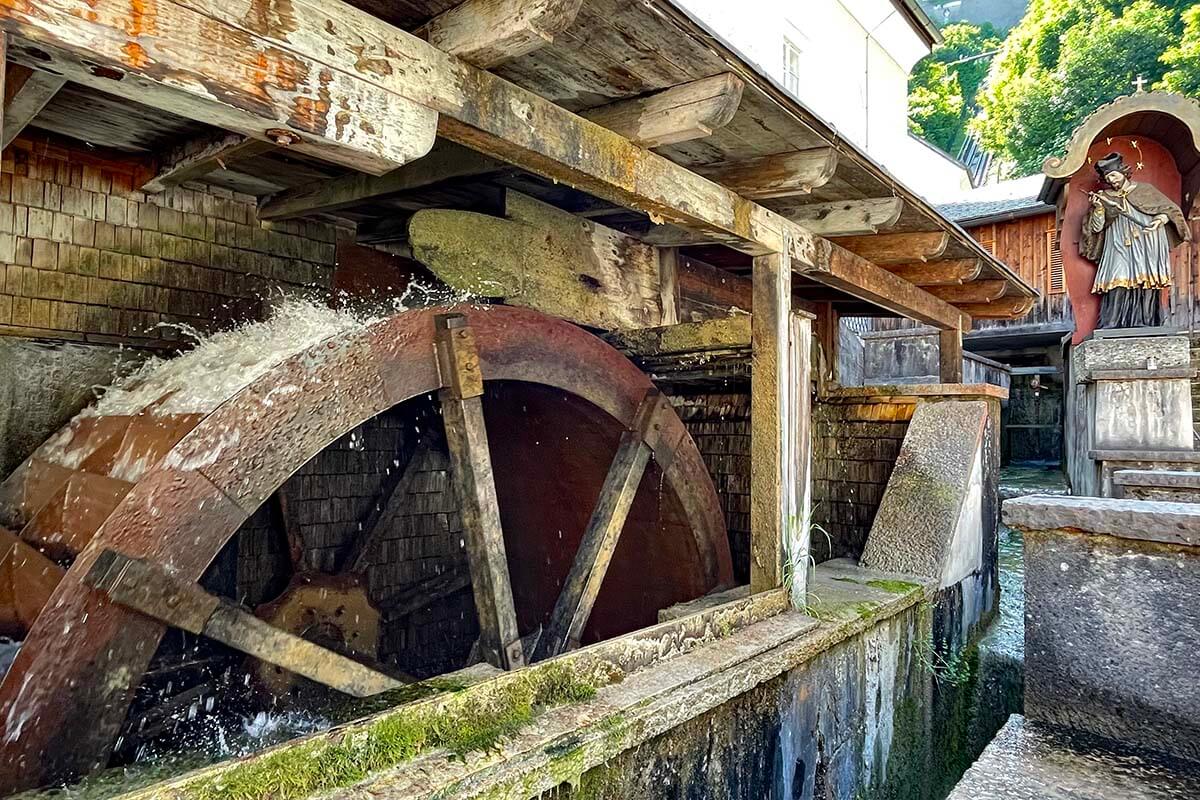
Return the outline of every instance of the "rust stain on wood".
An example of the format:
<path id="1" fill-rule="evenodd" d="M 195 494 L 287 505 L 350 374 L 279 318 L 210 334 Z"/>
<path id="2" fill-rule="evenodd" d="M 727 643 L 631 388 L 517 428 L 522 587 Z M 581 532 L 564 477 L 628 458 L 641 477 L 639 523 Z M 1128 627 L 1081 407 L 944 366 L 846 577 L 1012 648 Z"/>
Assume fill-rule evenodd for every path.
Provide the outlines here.
<path id="1" fill-rule="evenodd" d="M 291 0 L 251 0 L 249 10 L 243 18 L 244 24 L 251 30 L 259 34 L 276 36 L 283 38 L 298 29 Z"/>
<path id="2" fill-rule="evenodd" d="M 332 108 L 331 96 L 328 86 L 333 80 L 333 72 L 327 68 L 322 68 L 318 75 L 319 88 L 316 99 L 303 96 L 297 96 L 292 103 L 292 112 L 288 119 L 289 124 L 299 129 L 321 134 L 325 133 L 328 128 L 329 115 Z"/>
<path id="3" fill-rule="evenodd" d="M 367 55 L 368 46 L 364 44 L 350 48 L 356 56 L 355 70 L 380 76 L 390 76 L 393 71 L 391 64 L 386 58 Z"/>

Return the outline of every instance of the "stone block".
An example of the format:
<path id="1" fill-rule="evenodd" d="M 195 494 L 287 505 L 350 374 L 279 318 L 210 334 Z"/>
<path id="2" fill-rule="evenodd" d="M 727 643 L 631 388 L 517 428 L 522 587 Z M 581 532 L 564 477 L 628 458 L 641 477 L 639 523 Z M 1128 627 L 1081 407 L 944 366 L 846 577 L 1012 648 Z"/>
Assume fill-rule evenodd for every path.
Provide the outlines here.
<path id="1" fill-rule="evenodd" d="M 1071 352 L 1079 375 L 1095 370 L 1188 367 L 1190 362 L 1189 341 L 1187 336 L 1143 336 L 1124 338 L 1095 338 L 1080 344 Z"/>
<path id="2" fill-rule="evenodd" d="M 1195 680 L 1196 653 L 1200 652 L 1200 621 L 1191 602 L 1200 594 L 1200 505 L 1078 497 L 1038 497 L 1005 502 L 1004 522 L 1024 530 L 1026 577 L 1026 714 L 1028 718 L 1181 758 L 1200 760 L 1200 683 Z"/>
<path id="3" fill-rule="evenodd" d="M 940 579 L 943 588 L 957 582 L 982 567 L 982 476 L 983 444 L 988 421 L 988 404 L 984 401 L 948 401 L 917 406 L 870 531 L 862 559 L 864 566 Z"/>

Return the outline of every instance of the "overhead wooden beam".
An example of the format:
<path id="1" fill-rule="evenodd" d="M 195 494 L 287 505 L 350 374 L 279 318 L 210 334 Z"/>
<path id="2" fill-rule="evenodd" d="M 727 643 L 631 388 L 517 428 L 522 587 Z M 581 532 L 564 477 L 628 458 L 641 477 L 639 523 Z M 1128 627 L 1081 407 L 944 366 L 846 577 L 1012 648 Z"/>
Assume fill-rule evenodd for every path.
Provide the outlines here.
<path id="1" fill-rule="evenodd" d="M 223 133 L 215 136 L 186 141 L 172 150 L 160 161 L 156 175 L 142 186 L 141 190 L 150 193 L 162 192 L 171 186 L 198 179 L 218 169 L 224 169 L 229 164 L 241 159 L 250 158 L 276 149 L 277 145 L 235 133 Z"/>
<path id="2" fill-rule="evenodd" d="M 821 236 L 841 236 L 874 234 L 890 227 L 898 221 L 904 208 L 904 200 L 898 197 L 862 199 L 806 204 L 798 202 L 771 205 L 776 212 Z"/>
<path id="3" fill-rule="evenodd" d="M 975 280 L 980 276 L 982 268 L 982 260 L 975 258 L 941 260 L 926 262 L 911 262 L 881 265 L 890 272 L 916 285 L 925 287 L 934 286 L 946 286 L 964 284 Z"/>
<path id="4" fill-rule="evenodd" d="M 41 68 L 88 87 L 258 139 L 265 139 L 321 159 L 378 175 L 423 156 L 433 146 L 438 114 L 423 104 L 364 79 L 370 71 L 384 69 L 378 62 L 349 54 L 356 64 L 312 53 L 326 48 L 323 24 L 305 29 L 280 16 L 260 25 L 245 21 L 261 19 L 249 2 L 207 3 L 157 2 L 133 18 L 127 4 L 114 0 L 47 0 L 33 4 L 10 4 L 0 9 L 0 23 L 14 39 L 9 58 L 34 68 Z M 291 31 L 309 47 L 286 41 Z"/>
<path id="5" fill-rule="evenodd" d="M 4 68 L 3 134 L 0 138 L 0 148 L 7 147 L 33 120 L 52 99 L 67 81 L 65 77 L 30 68 L 19 64 L 7 64 Z"/>
<path id="6" fill-rule="evenodd" d="M 526 659 L 518 629 L 482 405 L 483 379 L 473 333 L 462 315 L 446 314 L 437 317 L 437 357 L 440 375 L 445 386 L 439 394 L 447 444 L 451 460 L 451 474 L 459 504 L 480 630 L 479 645 L 484 658 L 492 665 L 507 670 L 524 666 Z"/>
<path id="7" fill-rule="evenodd" d="M 262 220 L 279 220 L 314 214 L 330 213 L 403 192 L 414 191 L 445 181 L 460 178 L 474 178 L 497 173 L 511 168 L 506 164 L 450 142 L 439 142 L 425 157 L 381 176 L 352 173 L 330 180 L 317 181 L 278 193 L 261 204 L 257 215 Z"/>
<path id="8" fill-rule="evenodd" d="M 958 307 L 963 313 L 977 319 L 1017 319 L 1026 315 L 1032 309 L 1036 298 L 1022 297 L 1003 297 L 997 300 L 987 303 L 973 303 L 963 304 Z"/>
<path id="9" fill-rule="evenodd" d="M 658 250 L 604 226 L 587 221 L 519 193 L 508 190 L 505 203 L 506 219 L 465 211 L 432 209 L 415 212 L 408 225 L 408 238 L 414 256 L 451 287 L 482 297 L 498 298 L 583 324 L 608 330 L 647 327 L 662 323 L 662 305 Z"/>
<path id="10" fill-rule="evenodd" d="M 958 327 L 961 312 L 953 306 L 858 255 L 835 244 L 825 243 L 824 247 L 829 249 L 828 257 L 815 259 L 820 265 L 808 266 L 793 260 L 793 268 L 811 279 L 840 290 L 868 303 L 888 309 L 907 317 L 931 324 L 940 329 Z"/>
<path id="11" fill-rule="evenodd" d="M 749 313 L 719 318 L 639 329 L 622 331 L 610 337 L 616 347 L 628 354 L 640 357 L 699 353 L 716 350 L 726 350 L 748 348 L 751 342 L 751 318 Z"/>
<path id="12" fill-rule="evenodd" d="M 531 52 L 551 42 L 573 22 L 583 0 L 466 0 L 457 6 L 437 16 L 415 33 L 443 51 L 456 55 L 474 66 L 487 69 Z"/>
<path id="13" fill-rule="evenodd" d="M 836 171 L 838 160 L 837 151 L 832 148 L 816 148 L 773 155 L 737 162 L 699 167 L 696 171 L 749 199 L 764 199 L 805 195 L 828 182 Z"/>
<path id="14" fill-rule="evenodd" d="M 943 231 L 928 232 L 881 234 L 870 236 L 854 236 L 838 238 L 836 243 L 876 264 L 881 265 L 928 261 L 940 257 L 945 251 L 949 242 L 949 234 Z"/>
<path id="15" fill-rule="evenodd" d="M 645 96 L 619 101 L 582 112 L 583 117 L 643 147 L 650 148 L 705 138 L 731 121 L 740 104 L 744 83 L 730 72 L 673 87 Z"/>
<path id="16" fill-rule="evenodd" d="M 599 496 L 547 625 L 538 642 L 534 661 L 549 658 L 579 646 L 585 628 L 652 452 L 651 445 L 646 441 L 661 414 L 671 413 L 669 401 L 655 390 L 649 390 L 638 409 L 630 428 L 622 434 L 617 450 L 601 488 Z"/>
<path id="17" fill-rule="evenodd" d="M 998 299 L 1004 294 L 1008 284 L 1003 280 L 980 280 L 957 286 L 931 286 L 926 289 L 929 293 L 949 303 L 956 305 L 970 303 L 988 303 Z"/>
<path id="18" fill-rule="evenodd" d="M 331 650 L 274 627 L 245 610 L 222 598 L 208 593 L 197 584 L 178 579 L 159 566 L 106 549 L 94 563 L 84 581 L 116 603 L 193 634 L 205 636 L 249 655 L 355 697 L 366 697 L 402 687 L 403 683 Z"/>
<path id="19" fill-rule="evenodd" d="M 782 586 L 784 581 L 784 560 L 783 543 L 788 522 L 787 479 L 787 451 L 790 369 L 789 347 L 792 270 L 789 253 L 785 252 L 754 258 L 752 278 L 753 287 L 751 400 L 750 517 L 750 590 L 754 594 Z"/>

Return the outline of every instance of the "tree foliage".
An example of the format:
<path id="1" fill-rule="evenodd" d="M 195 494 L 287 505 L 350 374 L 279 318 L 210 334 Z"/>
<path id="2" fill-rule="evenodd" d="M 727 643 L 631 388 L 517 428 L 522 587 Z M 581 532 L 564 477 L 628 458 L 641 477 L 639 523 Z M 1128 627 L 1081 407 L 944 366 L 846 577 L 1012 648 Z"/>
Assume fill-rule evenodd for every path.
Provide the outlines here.
<path id="1" fill-rule="evenodd" d="M 1150 85 L 1196 89 L 1199 74 L 1200 14 L 1190 0 L 1032 0 L 1024 18 L 1010 33 L 992 67 L 985 90 L 980 94 L 980 113 L 970 124 L 985 148 L 1015 166 L 1015 176 L 1036 173 L 1047 156 L 1061 152 L 1074 129 L 1099 106 L 1132 92 L 1134 80 L 1142 75 Z"/>
<path id="2" fill-rule="evenodd" d="M 948 25 L 942 31 L 944 42 L 915 66 L 909 84 L 909 121 L 911 130 L 950 154 L 956 152 L 965 137 L 966 124 L 975 111 L 976 95 L 987 73 L 988 62 L 987 58 L 971 58 L 997 49 L 1002 41 L 990 24 L 980 26 L 964 23 Z"/>

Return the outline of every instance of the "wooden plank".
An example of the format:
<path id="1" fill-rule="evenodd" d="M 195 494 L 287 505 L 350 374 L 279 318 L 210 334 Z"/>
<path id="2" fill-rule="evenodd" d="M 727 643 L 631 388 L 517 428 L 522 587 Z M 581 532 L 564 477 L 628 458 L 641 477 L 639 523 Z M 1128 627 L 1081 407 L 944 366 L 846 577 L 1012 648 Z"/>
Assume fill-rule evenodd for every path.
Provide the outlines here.
<path id="1" fill-rule="evenodd" d="M 198 584 L 182 581 L 156 565 L 105 549 L 83 580 L 113 601 L 159 621 L 197 635 L 203 635 L 249 655 L 355 697 L 366 697 L 402 687 L 403 683 L 333 651 L 276 628 L 243 609 L 202 589 Z"/>
<path id="2" fill-rule="evenodd" d="M 233 2 L 222 9 L 239 15 L 235 24 L 220 20 L 210 10 L 163 0 L 134 15 L 121 0 L 44 0 L 34 4 L 10 4 L 0 9 L 0 24 L 16 39 L 9 57 L 28 66 L 53 71 L 73 82 L 254 138 L 272 140 L 286 135 L 291 149 L 377 175 L 425 155 L 434 142 L 438 115 L 433 110 L 363 78 L 379 65 L 368 58 L 334 65 L 270 34 L 293 29 L 283 15 L 266 20 L 250 4 Z M 310 51 L 326 47 L 311 37 L 306 42 Z M 296 33 L 297 40 L 322 28 Z"/>
<path id="3" fill-rule="evenodd" d="M 680 292 L 678 282 L 679 260 L 679 253 L 678 248 L 668 247 L 658 249 L 659 260 L 660 325 L 675 325 L 680 321 L 679 314 Z"/>
<path id="4" fill-rule="evenodd" d="M 789 254 L 785 252 L 754 258 L 752 280 L 753 292 L 751 401 L 750 518 L 750 584 L 752 593 L 763 592 L 784 585 L 784 538 L 788 523 L 786 497 L 787 419 L 789 408 L 790 362 L 788 345 L 790 334 L 790 303 L 792 274 Z"/>
<path id="5" fill-rule="evenodd" d="M 1034 306 L 1035 298 L 1019 297 L 1003 297 L 997 300 L 987 303 L 968 303 L 957 306 L 963 313 L 978 319 L 1017 319 L 1026 315 Z"/>
<path id="6" fill-rule="evenodd" d="M 668 402 L 657 390 L 650 390 L 639 407 L 629 430 L 623 433 L 615 455 L 601 488 L 600 494 L 548 623 L 537 644 L 534 660 L 549 658 L 579 646 L 585 628 L 651 454 L 651 449 L 645 440 L 645 433 L 661 413 L 672 413 Z"/>
<path id="7" fill-rule="evenodd" d="M 886 197 L 861 200 L 848 200 L 820 203 L 772 203 L 771 207 L 778 213 L 821 236 L 841 236 L 874 234 L 886 229 L 897 223 L 904 208 L 904 200 L 898 197 Z"/>
<path id="8" fill-rule="evenodd" d="M 789 409 L 784 429 L 787 438 L 785 463 L 791 467 L 783 473 L 790 480 L 785 487 L 787 524 L 784 530 L 785 573 L 784 584 L 788 586 L 793 608 L 804 609 L 808 607 L 807 592 L 810 565 L 815 565 L 812 555 L 811 530 L 812 525 L 811 484 L 812 451 L 811 434 L 811 388 L 812 316 L 804 312 L 793 312 L 790 316 L 789 360 Z"/>
<path id="9" fill-rule="evenodd" d="M 295 509 L 290 500 L 286 484 L 278 489 L 275 495 L 276 504 L 288 549 L 290 561 L 294 572 L 300 572 L 307 571 L 310 567 L 305 546 L 295 514 Z"/>
<path id="10" fill-rule="evenodd" d="M 722 318 L 732 315 L 748 314 L 751 310 L 753 301 L 751 281 L 746 278 L 692 259 L 683 259 L 677 274 L 680 292 L 680 318 L 685 321 L 709 318 Z"/>
<path id="11" fill-rule="evenodd" d="M 445 387 L 439 394 L 451 463 L 451 475 L 459 502 L 477 612 L 480 624 L 480 648 L 485 661 L 501 669 L 516 669 L 525 665 L 525 657 L 518 629 L 484 418 L 480 399 L 483 383 L 472 331 L 462 315 L 446 314 L 437 317 L 438 334 L 437 343 L 439 369 Z"/>
<path id="12" fill-rule="evenodd" d="M 749 314 L 742 314 L 708 320 L 624 331 L 618 333 L 611 337 L 615 346 L 623 352 L 639 357 L 698 353 L 713 351 L 749 348 L 751 343 L 751 318 Z"/>
<path id="13" fill-rule="evenodd" d="M 420 190 L 445 181 L 461 178 L 480 178 L 510 169 L 506 164 L 450 142 L 439 142 L 425 157 L 381 176 L 353 173 L 331 180 L 314 181 L 276 194 L 260 205 L 258 216 L 260 220 L 278 220 L 313 214 L 330 213 L 405 192 Z"/>
<path id="14" fill-rule="evenodd" d="M 960 313 L 958 309 L 888 271 L 853 253 L 835 245 L 825 245 L 830 248 L 829 259 L 817 259 L 825 263 L 817 267 L 792 264 L 797 271 L 816 281 L 838 289 L 868 303 L 892 310 L 901 315 L 933 325 L 941 330 L 959 325 Z"/>
<path id="15" fill-rule="evenodd" d="M 459 56 L 468 63 L 486 70 L 534 51 L 550 42 L 573 23 L 583 0 L 466 0 L 457 6 L 439 15 L 415 32 L 443 51 Z"/>
<path id="16" fill-rule="evenodd" d="M 6 64 L 4 68 L 3 84 L 4 88 L 3 133 L 0 139 L 0 147 L 7 147 L 35 118 L 65 84 L 67 78 L 17 64 Z"/>
<path id="17" fill-rule="evenodd" d="M 819 385 L 822 389 L 829 384 L 835 384 L 839 381 L 840 323 L 840 315 L 833 302 L 816 303 L 814 333 L 819 343 L 822 363 L 817 364 Z"/>
<path id="18" fill-rule="evenodd" d="M 1008 285 L 1006 281 L 997 279 L 979 280 L 961 285 L 930 286 L 925 290 L 948 303 L 956 304 L 973 303 L 988 303 L 1000 298 L 1005 291 Z"/>
<path id="19" fill-rule="evenodd" d="M 871 262 L 881 265 L 928 261 L 939 257 L 944 253 L 949 243 L 949 234 L 943 231 L 927 232 L 882 234 L 870 236 L 852 236 L 837 238 L 836 244 L 861 256 Z"/>
<path id="20" fill-rule="evenodd" d="M 5 528 L 0 527 L 0 634 L 18 640 L 24 638 L 65 573 L 65 569 Z"/>
<path id="21" fill-rule="evenodd" d="M 624 100 L 582 112 L 583 117 L 644 147 L 657 147 L 706 137 L 730 122 L 739 107 L 744 86 L 740 79 L 728 72 L 666 89 L 646 96 Z"/>
<path id="22" fill-rule="evenodd" d="M 431 209 L 416 212 L 408 224 L 408 238 L 414 256 L 450 287 L 482 297 L 502 298 L 512 304 L 524 306 L 585 325 L 610 330 L 645 327 L 662 324 L 658 250 L 614 230 L 580 218 L 516 192 L 506 192 L 506 218 L 455 210 Z"/>
<path id="23" fill-rule="evenodd" d="M 697 172 L 750 199 L 764 199 L 805 195 L 828 182 L 836 172 L 838 156 L 834 148 L 816 148 L 761 157 L 744 161 L 698 167 Z"/>
<path id="24" fill-rule="evenodd" d="M 940 379 L 942 383 L 963 383 L 963 353 L 962 332 L 959 328 L 939 331 L 939 349 Z"/>
<path id="25" fill-rule="evenodd" d="M 142 186 L 141 190 L 150 193 L 157 193 L 184 182 L 201 178 L 218 169 L 225 169 L 228 164 L 275 150 L 275 144 L 234 133 L 222 133 L 217 135 L 185 142 L 175 148 L 161 160 L 156 175 Z"/>
<path id="26" fill-rule="evenodd" d="M 367 566 L 366 560 L 372 553 L 375 546 L 387 530 L 388 523 L 405 500 L 433 448 L 431 438 L 426 434 L 420 439 L 404 469 L 397 469 L 385 479 L 369 512 L 351 543 L 341 558 L 337 572 L 363 572 Z"/>
<path id="27" fill-rule="evenodd" d="M 975 280 L 981 275 L 982 261 L 976 258 L 952 259 L 925 262 L 910 262 L 880 265 L 897 276 L 918 286 L 936 286 L 965 284 Z"/>

